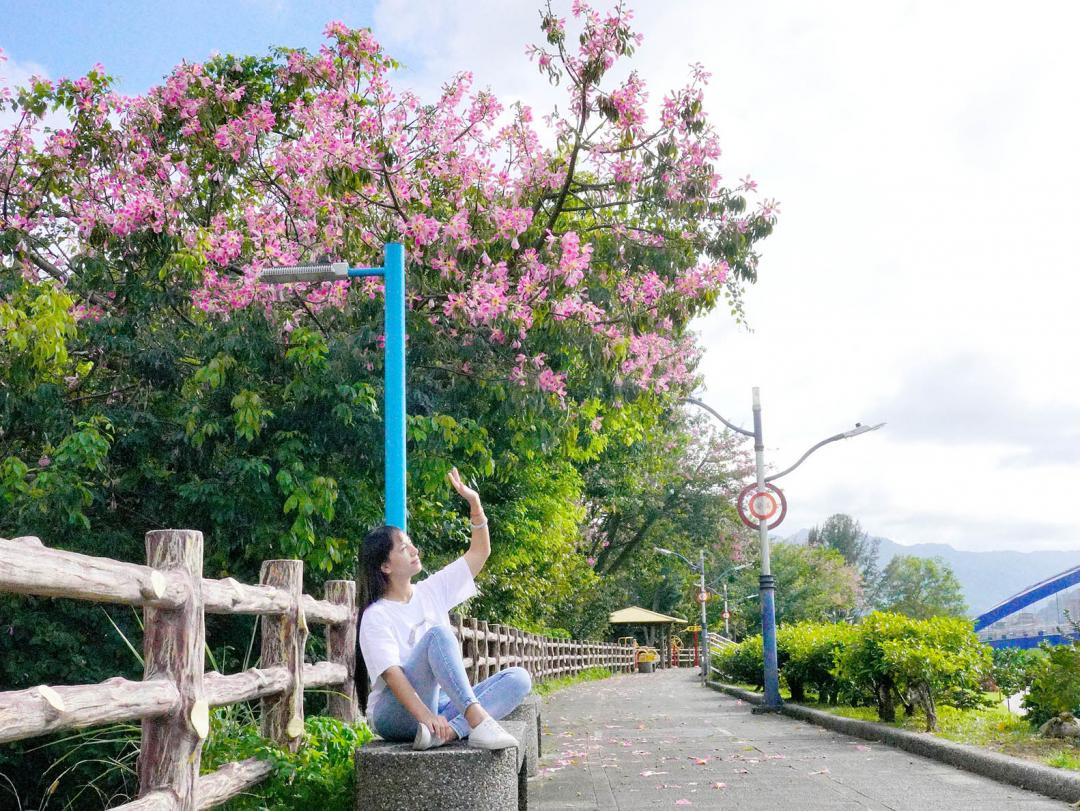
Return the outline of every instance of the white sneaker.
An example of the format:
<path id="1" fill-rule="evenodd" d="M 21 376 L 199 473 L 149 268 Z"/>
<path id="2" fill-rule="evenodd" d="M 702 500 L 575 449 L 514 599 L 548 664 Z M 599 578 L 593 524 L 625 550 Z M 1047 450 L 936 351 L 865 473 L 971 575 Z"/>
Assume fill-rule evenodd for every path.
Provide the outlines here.
<path id="1" fill-rule="evenodd" d="M 419 751 L 435 748 L 444 744 L 445 742 L 442 738 L 434 735 L 422 722 L 418 727 L 417 733 L 413 743 L 412 748 Z"/>
<path id="2" fill-rule="evenodd" d="M 471 730 L 469 736 L 469 747 L 494 750 L 519 746 L 516 738 L 501 727 L 494 718 L 489 717 Z"/>

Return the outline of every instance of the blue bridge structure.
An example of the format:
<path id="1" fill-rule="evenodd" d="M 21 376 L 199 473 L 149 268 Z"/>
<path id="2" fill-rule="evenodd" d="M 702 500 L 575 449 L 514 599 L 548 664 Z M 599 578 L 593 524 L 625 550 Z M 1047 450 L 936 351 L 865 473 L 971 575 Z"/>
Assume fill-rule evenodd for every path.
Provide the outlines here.
<path id="1" fill-rule="evenodd" d="M 1034 584 L 996 605 L 976 618 L 973 626 L 981 640 L 995 648 L 1034 648 L 1044 641 L 1053 644 L 1063 644 L 1077 638 L 1074 623 L 1080 623 L 1080 564 Z"/>

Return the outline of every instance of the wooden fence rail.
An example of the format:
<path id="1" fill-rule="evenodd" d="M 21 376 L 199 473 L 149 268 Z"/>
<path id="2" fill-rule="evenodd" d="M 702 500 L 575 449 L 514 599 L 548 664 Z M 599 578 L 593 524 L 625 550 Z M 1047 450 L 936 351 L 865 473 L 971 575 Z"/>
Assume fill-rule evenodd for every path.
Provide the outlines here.
<path id="1" fill-rule="evenodd" d="M 128 811 L 192 811 L 213 808 L 265 779 L 272 772 L 271 764 L 255 759 L 227 764 L 211 774 L 199 775 L 202 746 L 209 731 L 209 708 L 260 699 L 261 734 L 294 752 L 303 741 L 304 689 L 329 686 L 328 714 L 351 723 L 359 718 L 354 682 L 357 607 L 354 581 L 328 581 L 323 601 L 303 593 L 303 561 L 281 560 L 263 562 L 259 586 L 242 584 L 231 578 L 216 580 L 202 577 L 203 536 L 195 530 L 159 530 L 146 533 L 147 566 L 47 548 L 35 537 L 0 539 L 0 592 L 140 606 L 144 613 L 144 680 L 139 682 L 116 677 L 97 684 L 37 687 L 0 693 L 0 744 L 73 728 L 142 721 L 142 740 L 138 762 L 139 798 L 116 808 Z M 523 666 L 537 682 L 600 666 L 622 673 L 633 669 L 635 648 L 613 644 L 559 640 L 456 615 L 451 618 L 473 683 L 510 666 Z M 261 615 L 261 666 L 230 675 L 205 671 L 205 613 Z M 325 625 L 328 661 L 304 662 L 309 623 Z"/>

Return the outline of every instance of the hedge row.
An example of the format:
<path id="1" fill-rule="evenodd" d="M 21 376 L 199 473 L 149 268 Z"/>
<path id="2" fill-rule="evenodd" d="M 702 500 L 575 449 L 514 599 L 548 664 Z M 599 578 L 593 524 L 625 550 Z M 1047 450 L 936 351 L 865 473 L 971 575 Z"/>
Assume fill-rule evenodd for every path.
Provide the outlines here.
<path id="1" fill-rule="evenodd" d="M 895 721 L 897 704 L 903 705 L 909 715 L 919 708 L 925 713 L 928 731 L 937 728 L 936 704 L 964 707 L 976 706 L 983 699 L 981 687 L 991 674 L 991 650 L 977 639 L 968 620 L 941 617 L 918 621 L 899 614 L 874 612 L 855 625 L 845 623 L 827 624 L 806 622 L 780 627 L 777 640 L 779 668 L 794 700 L 805 700 L 807 690 L 812 690 L 821 702 L 876 706 L 880 720 Z M 714 665 L 724 678 L 762 686 L 762 648 L 760 636 L 753 636 L 715 658 Z"/>

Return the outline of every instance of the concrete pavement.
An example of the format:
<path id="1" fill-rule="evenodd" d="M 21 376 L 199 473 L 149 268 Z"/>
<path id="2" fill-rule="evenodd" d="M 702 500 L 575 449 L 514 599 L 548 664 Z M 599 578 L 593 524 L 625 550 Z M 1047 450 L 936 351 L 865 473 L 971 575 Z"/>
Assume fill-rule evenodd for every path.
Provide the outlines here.
<path id="1" fill-rule="evenodd" d="M 560 690 L 545 699 L 543 711 L 543 753 L 540 776 L 530 780 L 529 808 L 543 810 L 689 808 L 712 809 L 868 809 L 976 811 L 1066 809 L 1065 804 L 879 744 L 872 744 L 778 715 L 752 715 L 747 703 L 702 687 L 692 669 L 672 669 L 648 675 L 621 675 Z"/>

